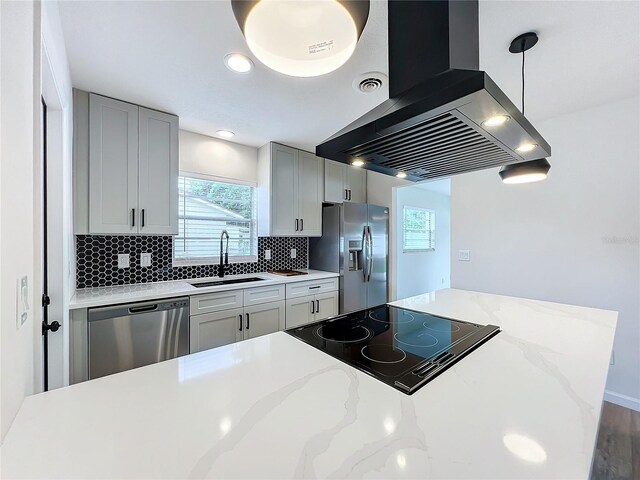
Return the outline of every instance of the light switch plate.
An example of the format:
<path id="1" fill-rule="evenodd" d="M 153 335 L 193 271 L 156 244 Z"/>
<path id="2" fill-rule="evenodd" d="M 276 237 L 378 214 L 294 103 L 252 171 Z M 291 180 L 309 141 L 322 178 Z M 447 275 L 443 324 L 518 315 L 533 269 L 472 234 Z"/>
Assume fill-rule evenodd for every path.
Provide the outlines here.
<path id="1" fill-rule="evenodd" d="M 461 261 L 470 261 L 470 250 L 459 250 L 458 256 L 458 260 Z"/>
<path id="2" fill-rule="evenodd" d="M 28 300 L 29 296 L 28 287 L 28 276 L 24 276 L 17 279 L 16 284 L 16 329 L 18 329 L 27 321 L 29 314 L 29 309 L 30 311 Z"/>
<path id="3" fill-rule="evenodd" d="M 264 252 L 264 259 L 267 260 L 271 260 L 271 251 L 270 249 L 266 249 Z"/>
<path id="4" fill-rule="evenodd" d="M 151 253 L 141 253 L 140 256 L 140 266 L 143 267 L 147 267 L 151 266 Z"/>
<path id="5" fill-rule="evenodd" d="M 118 254 L 118 268 L 120 269 L 129 268 L 130 266 L 130 255 L 128 254 Z"/>
<path id="6" fill-rule="evenodd" d="M 296 250 L 295 248 L 291 248 L 291 258 L 294 259 L 296 258 L 297 254 Z"/>

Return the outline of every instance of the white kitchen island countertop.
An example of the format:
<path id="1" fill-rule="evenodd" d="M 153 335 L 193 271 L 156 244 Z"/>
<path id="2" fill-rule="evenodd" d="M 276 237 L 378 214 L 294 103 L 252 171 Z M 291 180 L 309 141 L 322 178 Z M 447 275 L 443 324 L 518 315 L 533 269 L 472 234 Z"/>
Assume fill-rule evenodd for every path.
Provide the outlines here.
<path id="1" fill-rule="evenodd" d="M 281 332 L 26 398 L 2 446 L 2 478 L 412 478 L 459 479 L 588 479 L 617 317 L 615 312 L 449 289 L 394 303 L 401 306 L 483 324 L 497 324 L 504 330 L 410 397 L 283 332 Z"/>
<path id="2" fill-rule="evenodd" d="M 314 270 L 306 270 L 304 275 L 288 276 L 277 275 L 265 272 L 260 273 L 236 275 L 228 275 L 223 278 L 215 277 L 147 283 L 78 289 L 70 301 L 70 310 L 116 304 L 160 299 L 242 289 L 297 282 L 318 280 L 339 277 L 338 273 Z M 193 283 L 215 282 L 225 280 L 242 278 L 255 277 L 262 279 L 260 281 L 196 288 Z"/>

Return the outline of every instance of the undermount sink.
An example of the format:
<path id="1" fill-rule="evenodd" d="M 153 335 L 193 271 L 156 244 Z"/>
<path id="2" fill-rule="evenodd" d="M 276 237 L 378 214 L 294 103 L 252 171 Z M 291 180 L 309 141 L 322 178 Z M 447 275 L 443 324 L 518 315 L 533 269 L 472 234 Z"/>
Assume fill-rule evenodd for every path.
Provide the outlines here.
<path id="1" fill-rule="evenodd" d="M 218 286 L 234 284 L 253 282 L 266 280 L 264 278 L 256 277 L 249 277 L 245 278 L 241 278 L 224 280 L 219 280 L 206 282 L 196 283 L 191 283 L 191 285 L 197 288 L 211 287 Z"/>

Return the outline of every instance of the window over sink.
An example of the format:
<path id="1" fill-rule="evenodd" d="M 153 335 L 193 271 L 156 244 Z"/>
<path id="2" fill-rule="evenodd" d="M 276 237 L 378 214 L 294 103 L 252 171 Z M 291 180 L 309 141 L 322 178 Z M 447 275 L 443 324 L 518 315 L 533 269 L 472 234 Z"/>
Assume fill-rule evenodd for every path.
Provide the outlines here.
<path id="1" fill-rule="evenodd" d="M 174 239 L 174 266 L 219 263 L 220 239 L 223 229 L 229 233 L 229 262 L 237 263 L 257 261 L 257 248 L 258 243 L 256 213 L 256 186 L 244 183 L 236 183 L 211 177 L 181 172 L 179 178 L 179 215 L 178 219 L 179 233 Z"/>

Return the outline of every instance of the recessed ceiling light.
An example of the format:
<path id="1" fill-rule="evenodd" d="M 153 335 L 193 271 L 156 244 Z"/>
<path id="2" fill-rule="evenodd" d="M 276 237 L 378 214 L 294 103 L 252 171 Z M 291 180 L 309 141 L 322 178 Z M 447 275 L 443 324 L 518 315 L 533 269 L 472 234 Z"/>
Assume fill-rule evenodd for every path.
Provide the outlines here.
<path id="1" fill-rule="evenodd" d="M 539 145 L 532 143 L 524 143 L 517 147 L 516 150 L 517 151 L 521 153 L 527 153 L 532 151 Z"/>
<path id="2" fill-rule="evenodd" d="M 234 132 L 227 130 L 217 130 L 216 133 L 219 136 L 225 138 L 231 138 L 235 135 Z"/>
<path id="3" fill-rule="evenodd" d="M 500 126 L 504 124 L 511 119 L 508 115 L 496 115 L 489 118 L 482 122 L 482 125 L 486 127 L 491 127 Z"/>
<path id="4" fill-rule="evenodd" d="M 396 175 L 396 177 L 401 178 L 406 178 L 407 176 L 408 175 L 404 172 L 398 172 Z"/>
<path id="5" fill-rule="evenodd" d="M 233 53 L 225 56 L 224 61 L 225 65 L 231 70 L 237 73 L 247 73 L 251 71 L 253 67 L 253 62 L 247 57 L 241 54 L 237 53 Z"/>
<path id="6" fill-rule="evenodd" d="M 268 67 L 283 74 L 298 77 L 311 77 L 326 74 L 342 66 L 352 55 L 368 18 L 370 6 L 369 0 L 353 1 L 302 1 L 232 0 L 231 5 L 237 21 L 254 56 Z"/>
<path id="7" fill-rule="evenodd" d="M 360 167 L 364 165 L 366 163 L 362 160 L 356 159 L 351 162 L 352 165 L 356 167 Z"/>

